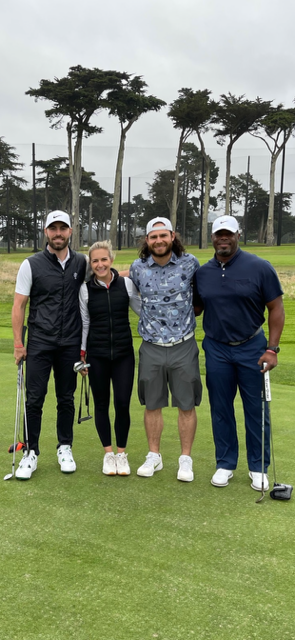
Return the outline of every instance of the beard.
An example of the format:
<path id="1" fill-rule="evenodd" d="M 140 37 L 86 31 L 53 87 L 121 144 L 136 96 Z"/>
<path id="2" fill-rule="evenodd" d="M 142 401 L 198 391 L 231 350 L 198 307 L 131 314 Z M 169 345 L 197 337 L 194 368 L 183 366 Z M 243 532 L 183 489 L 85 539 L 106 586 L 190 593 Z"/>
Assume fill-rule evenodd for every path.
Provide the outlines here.
<path id="1" fill-rule="evenodd" d="M 68 246 L 70 238 L 62 239 L 63 238 L 55 239 L 51 239 L 48 237 L 47 236 L 47 241 L 49 246 L 56 251 L 60 251 L 64 249 L 64 248 Z"/>
<path id="2" fill-rule="evenodd" d="M 226 257 L 232 254 L 233 253 L 233 249 L 229 247 L 226 249 L 221 249 L 221 248 L 216 250 L 216 253 L 217 255 Z"/>
<path id="3" fill-rule="evenodd" d="M 171 242 L 164 248 L 160 248 L 158 249 L 153 247 L 149 247 L 150 254 L 151 254 L 158 257 L 165 257 L 165 256 L 170 254 L 172 250 L 173 243 Z"/>

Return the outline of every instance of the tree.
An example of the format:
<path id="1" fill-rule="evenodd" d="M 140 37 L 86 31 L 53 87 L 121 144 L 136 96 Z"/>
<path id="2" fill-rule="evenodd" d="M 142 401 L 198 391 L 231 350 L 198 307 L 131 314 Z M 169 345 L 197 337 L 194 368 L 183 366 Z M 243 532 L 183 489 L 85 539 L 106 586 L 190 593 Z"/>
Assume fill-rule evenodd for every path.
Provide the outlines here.
<path id="1" fill-rule="evenodd" d="M 29 89 L 26 94 L 38 100 L 48 100 L 54 104 L 51 108 L 45 110 L 45 115 L 49 120 L 51 128 L 56 129 L 61 128 L 65 118 L 67 121 L 66 125 L 68 144 L 69 168 L 72 196 L 72 208 L 73 230 L 72 245 L 74 249 L 79 249 L 79 194 L 82 172 L 81 160 L 83 136 L 88 137 L 96 133 L 102 133 L 101 127 L 90 124 L 91 117 L 107 106 L 105 100 L 109 91 L 120 85 L 121 81 L 128 78 L 127 74 L 114 71 L 104 71 L 98 68 L 88 69 L 80 65 L 70 68 L 67 76 L 62 78 L 56 78 L 52 81 L 44 79 L 40 81 L 38 89 Z"/>
<path id="2" fill-rule="evenodd" d="M 231 214 L 239 217 L 243 216 L 247 186 L 248 182 L 247 219 L 247 237 L 260 243 L 265 242 L 268 216 L 269 193 L 262 187 L 261 183 L 255 180 L 251 174 L 240 174 L 237 176 L 232 176 L 230 180 L 230 188 Z M 291 235 L 295 230 L 295 219 L 292 215 L 292 194 L 284 192 L 282 206 L 283 204 L 282 225 L 284 234 L 290 233 Z M 277 229 L 280 199 L 280 193 L 276 193 L 274 199 L 274 218 L 275 230 Z M 225 200 L 226 195 L 224 190 L 218 197 Z"/>
<path id="3" fill-rule="evenodd" d="M 261 139 L 266 145 L 271 154 L 270 175 L 269 201 L 267 225 L 266 239 L 266 243 L 270 246 L 274 244 L 274 226 L 275 172 L 277 159 L 294 131 L 295 127 L 295 108 L 284 109 L 281 103 L 276 107 L 270 109 L 269 113 L 260 119 L 258 131 L 252 133 L 253 136 Z M 269 138 L 269 141 L 263 137 L 262 132 Z"/>
<path id="4" fill-rule="evenodd" d="M 208 215 L 210 192 L 210 158 L 206 152 L 203 138 L 203 134 L 208 131 L 214 113 L 216 109 L 216 103 L 210 98 L 211 92 L 206 89 L 196 91 L 186 88 L 179 90 L 179 98 L 172 103 L 169 110 L 168 115 L 173 121 L 174 127 L 181 130 L 176 161 L 174 186 L 171 217 L 172 224 L 176 226 L 177 211 L 179 200 L 178 186 L 181 157 L 183 146 L 194 131 L 197 135 L 200 143 L 202 156 L 204 160 L 205 174 L 205 190 L 203 220 L 202 248 L 207 248 L 207 231 Z"/>
<path id="5" fill-rule="evenodd" d="M 12 201 L 15 197 L 16 191 L 18 195 L 18 200 L 22 190 L 21 185 L 24 185 L 28 182 L 23 178 L 17 175 L 17 172 L 22 169 L 23 164 L 18 161 L 19 156 L 15 152 L 14 148 L 4 141 L 3 137 L 0 137 L 0 184 L 2 204 L 1 208 L 2 223 L 2 233 L 6 230 L 4 234 L 7 241 L 7 252 L 10 253 L 10 233 L 11 229 L 10 210 Z"/>
<path id="6" fill-rule="evenodd" d="M 109 92 L 106 103 L 109 109 L 109 114 L 116 116 L 119 120 L 121 132 L 116 168 L 114 190 L 114 195 L 112 211 L 110 234 L 110 239 L 113 247 L 117 247 L 117 226 L 123 163 L 125 147 L 126 136 L 131 127 L 139 118 L 143 114 L 152 111 L 158 111 L 167 103 L 151 95 L 147 96 L 145 93 L 147 85 L 140 76 L 135 76 L 127 75 L 116 88 Z"/>
<path id="7" fill-rule="evenodd" d="M 228 95 L 222 94 L 220 101 L 217 105 L 215 113 L 211 121 L 218 126 L 214 134 L 217 139 L 218 144 L 223 145 L 227 136 L 229 140 L 226 151 L 226 189 L 225 212 L 228 216 L 229 212 L 230 186 L 231 158 L 232 148 L 239 138 L 246 133 L 252 133 L 257 131 L 262 117 L 266 116 L 270 109 L 271 101 L 262 101 L 258 96 L 254 102 L 244 98 L 244 95 L 236 97 L 229 92 Z"/>
<path id="8" fill-rule="evenodd" d="M 44 185 L 45 209 L 45 220 L 47 216 L 49 211 L 49 195 L 50 181 L 56 176 L 57 172 L 62 169 L 68 168 L 67 158 L 58 156 L 48 160 L 43 160 L 35 161 L 35 167 L 39 168 L 38 175 L 39 176 L 36 180 L 36 185 Z"/>

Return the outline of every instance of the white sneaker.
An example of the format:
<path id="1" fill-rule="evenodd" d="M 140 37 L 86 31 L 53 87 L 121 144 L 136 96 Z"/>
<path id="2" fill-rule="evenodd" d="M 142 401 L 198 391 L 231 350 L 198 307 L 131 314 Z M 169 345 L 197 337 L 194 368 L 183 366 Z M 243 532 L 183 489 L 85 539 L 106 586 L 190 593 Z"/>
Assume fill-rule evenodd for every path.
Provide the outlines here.
<path id="1" fill-rule="evenodd" d="M 161 454 L 156 453 L 152 452 L 149 452 L 143 465 L 139 467 L 137 471 L 137 475 L 144 477 L 152 477 L 156 471 L 159 471 L 163 469 L 163 465 L 162 458 Z"/>
<path id="2" fill-rule="evenodd" d="M 224 487 L 228 485 L 230 483 L 228 482 L 233 476 L 233 474 L 231 470 L 223 469 L 224 468 L 219 468 L 215 473 L 212 478 L 211 480 L 211 484 L 218 487 Z"/>
<path id="3" fill-rule="evenodd" d="M 112 452 L 110 452 L 105 454 L 103 461 L 103 468 L 102 470 L 103 474 L 112 476 L 117 474 L 116 458 L 115 454 Z"/>
<path id="4" fill-rule="evenodd" d="M 254 490 L 261 491 L 262 489 L 262 473 L 256 472 L 251 472 L 250 470 L 249 475 L 250 479 L 251 478 L 252 482 L 251 486 Z M 269 483 L 268 478 L 266 474 L 264 474 L 264 491 L 268 491 L 269 487 Z"/>
<path id="5" fill-rule="evenodd" d="M 32 474 L 37 468 L 37 457 L 34 450 L 30 450 L 29 453 L 25 451 L 22 459 L 19 464 L 18 468 L 16 471 L 15 476 L 17 479 L 24 480 L 30 479 Z"/>
<path id="6" fill-rule="evenodd" d="M 177 479 L 181 481 L 189 482 L 193 481 L 194 477 L 194 474 L 192 468 L 192 458 L 189 456 L 185 455 L 181 455 L 179 458 L 179 469 L 177 475 Z"/>
<path id="7" fill-rule="evenodd" d="M 121 476 L 126 476 L 130 475 L 131 472 L 130 467 L 128 461 L 128 454 L 122 453 L 117 453 L 115 457 L 116 457 L 116 464 L 117 474 Z"/>
<path id="8" fill-rule="evenodd" d="M 60 445 L 60 446 L 57 451 L 58 464 L 59 462 L 61 469 L 62 473 L 71 473 L 75 472 L 76 468 L 76 464 L 73 458 L 71 446 L 69 445 Z"/>

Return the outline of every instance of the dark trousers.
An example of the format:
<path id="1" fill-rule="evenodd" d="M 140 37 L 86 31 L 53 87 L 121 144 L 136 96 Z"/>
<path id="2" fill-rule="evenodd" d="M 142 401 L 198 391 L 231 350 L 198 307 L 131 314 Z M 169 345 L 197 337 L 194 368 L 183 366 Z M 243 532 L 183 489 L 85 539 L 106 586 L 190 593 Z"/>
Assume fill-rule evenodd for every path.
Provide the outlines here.
<path id="1" fill-rule="evenodd" d="M 211 339 L 206 336 L 203 342 L 206 359 L 206 381 L 209 394 L 213 433 L 215 445 L 217 467 L 232 470 L 236 469 L 238 458 L 238 443 L 234 405 L 234 399 L 239 388 L 244 410 L 248 467 L 250 471 L 261 472 L 262 468 L 262 402 L 261 398 L 262 376 L 258 362 L 259 358 L 265 351 L 267 342 L 262 330 L 257 336 L 242 345 L 236 346 L 230 346 Z M 268 407 L 266 402 L 265 421 L 265 473 L 270 463 L 270 436 Z"/>
<path id="2" fill-rule="evenodd" d="M 59 445 L 72 444 L 73 439 L 74 405 L 74 394 L 77 382 L 77 375 L 73 370 L 74 363 L 80 359 L 80 345 L 63 347 L 51 349 L 38 349 L 29 345 L 26 363 L 26 390 L 27 400 L 26 405 L 29 441 L 29 447 L 39 456 L 39 442 L 43 405 L 47 391 L 50 374 L 53 368 L 55 383 L 55 388 L 57 403 L 57 439 Z"/>
<path id="3" fill-rule="evenodd" d="M 89 373 L 89 380 L 93 395 L 95 410 L 95 422 L 97 431 L 103 447 L 107 447 L 111 445 L 111 426 L 109 416 L 110 390 L 110 382 L 112 379 L 115 413 L 115 418 L 114 427 L 116 439 L 116 443 L 119 448 L 124 448 L 126 447 L 130 424 L 130 416 L 129 409 L 134 377 L 134 350 L 126 356 L 112 360 L 88 356 L 86 361 L 90 364 Z"/>

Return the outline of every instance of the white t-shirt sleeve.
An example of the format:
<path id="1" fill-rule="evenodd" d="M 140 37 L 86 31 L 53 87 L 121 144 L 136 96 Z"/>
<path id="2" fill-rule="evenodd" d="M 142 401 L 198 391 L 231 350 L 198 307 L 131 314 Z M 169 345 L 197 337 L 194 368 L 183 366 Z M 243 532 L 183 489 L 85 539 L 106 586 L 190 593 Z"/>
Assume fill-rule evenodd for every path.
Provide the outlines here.
<path id="1" fill-rule="evenodd" d="M 124 277 L 125 283 L 126 288 L 129 296 L 129 304 L 132 310 L 139 316 L 140 316 L 142 303 L 140 294 L 138 290 L 132 281 L 129 277 Z"/>
<path id="2" fill-rule="evenodd" d="M 21 265 L 18 272 L 16 281 L 15 292 L 22 295 L 26 296 L 30 296 L 30 293 L 32 285 L 32 273 L 30 263 L 28 259 L 25 259 Z"/>
<path id="3" fill-rule="evenodd" d="M 80 310 L 82 322 L 82 335 L 81 350 L 86 351 L 87 340 L 89 329 L 90 320 L 88 308 L 88 289 L 85 283 L 83 283 L 80 288 L 79 295 L 79 300 Z"/>

